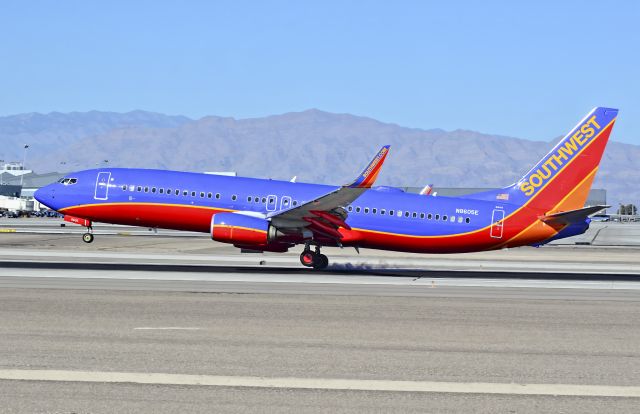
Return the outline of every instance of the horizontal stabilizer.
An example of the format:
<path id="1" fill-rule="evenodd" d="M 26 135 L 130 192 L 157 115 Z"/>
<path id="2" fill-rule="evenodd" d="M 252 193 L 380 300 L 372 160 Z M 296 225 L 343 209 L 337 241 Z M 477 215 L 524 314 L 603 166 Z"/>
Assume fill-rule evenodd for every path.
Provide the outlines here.
<path id="1" fill-rule="evenodd" d="M 545 215 L 540 217 L 540 220 L 551 226 L 563 226 L 584 221 L 587 217 L 611 206 L 607 205 L 598 205 L 596 206 L 592 206 L 579 209 L 561 212 Z"/>

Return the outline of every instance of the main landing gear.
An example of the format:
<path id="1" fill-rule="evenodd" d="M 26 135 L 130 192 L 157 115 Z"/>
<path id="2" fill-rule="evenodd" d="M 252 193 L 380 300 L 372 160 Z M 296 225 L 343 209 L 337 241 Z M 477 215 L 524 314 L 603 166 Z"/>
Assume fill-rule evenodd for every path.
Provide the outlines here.
<path id="1" fill-rule="evenodd" d="M 92 232 L 93 231 L 91 226 L 87 227 L 87 232 L 82 235 L 82 240 L 86 243 L 92 243 L 94 239 L 94 236 Z"/>
<path id="2" fill-rule="evenodd" d="M 316 246 L 314 251 L 312 251 L 309 245 L 306 245 L 304 250 L 300 256 L 300 260 L 301 264 L 307 267 L 311 267 L 317 270 L 325 269 L 328 265 L 329 261 L 326 255 L 320 253 L 320 246 Z"/>

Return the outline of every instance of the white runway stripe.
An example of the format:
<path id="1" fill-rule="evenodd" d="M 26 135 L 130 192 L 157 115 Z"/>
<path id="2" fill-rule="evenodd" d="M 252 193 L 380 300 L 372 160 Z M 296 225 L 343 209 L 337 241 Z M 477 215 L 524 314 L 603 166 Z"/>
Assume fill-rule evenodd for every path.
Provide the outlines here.
<path id="1" fill-rule="evenodd" d="M 199 330 L 202 328 L 196 327 L 135 327 L 134 330 Z"/>
<path id="2" fill-rule="evenodd" d="M 217 386 L 234 387 L 299 389 L 376 391 L 481 394 L 536 395 L 567 396 L 629 397 L 640 398 L 640 386 L 575 385 L 565 384 L 526 384 L 504 383 L 465 383 L 418 381 L 372 380 L 318 378 L 279 378 L 236 376 L 193 375 L 154 373 L 99 372 L 56 370 L 0 370 L 0 380 L 55 381 L 109 383 L 129 383 L 165 385 Z"/>

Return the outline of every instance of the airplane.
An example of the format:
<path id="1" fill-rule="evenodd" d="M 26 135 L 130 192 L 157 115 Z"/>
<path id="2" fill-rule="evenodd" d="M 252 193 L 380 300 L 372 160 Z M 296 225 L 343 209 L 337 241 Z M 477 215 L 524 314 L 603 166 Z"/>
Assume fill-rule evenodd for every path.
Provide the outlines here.
<path id="1" fill-rule="evenodd" d="M 372 187 L 391 148 L 384 145 L 353 183 L 341 186 L 323 185 L 265 179 L 209 175 L 197 173 L 147 169 L 101 168 L 70 173 L 58 181 L 36 191 L 35 198 L 43 204 L 65 215 L 65 220 L 87 227 L 82 239 L 89 243 L 93 241 L 92 222 L 98 222 L 208 233 L 214 241 L 232 244 L 240 249 L 263 252 L 285 252 L 297 245 L 304 245 L 300 260 L 302 265 L 316 269 L 326 268 L 330 262 L 320 249 L 327 246 L 366 248 L 421 253 L 463 253 L 526 246 L 541 246 L 551 241 L 584 233 L 589 227 L 589 216 L 609 206 L 584 206 L 618 112 L 617 109 L 597 107 L 590 112 L 532 168 L 514 184 L 504 188 L 456 197 L 427 197 L 384 186 Z"/>

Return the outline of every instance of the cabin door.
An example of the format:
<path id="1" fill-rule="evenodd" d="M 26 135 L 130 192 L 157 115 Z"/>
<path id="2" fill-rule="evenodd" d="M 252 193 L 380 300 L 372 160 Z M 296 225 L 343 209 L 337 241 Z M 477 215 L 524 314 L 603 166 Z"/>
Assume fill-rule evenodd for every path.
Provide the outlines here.
<path id="1" fill-rule="evenodd" d="M 269 195 L 268 198 L 266 208 L 267 211 L 275 211 L 277 206 L 277 196 L 275 195 Z"/>
<path id="2" fill-rule="evenodd" d="M 494 209 L 492 215 L 492 220 L 490 234 L 492 238 L 502 238 L 503 234 L 504 218 L 505 212 L 502 210 Z"/>
<path id="3" fill-rule="evenodd" d="M 94 198 L 97 200 L 107 200 L 108 196 L 108 192 L 111 173 L 109 172 L 99 172 L 97 177 Z"/>

